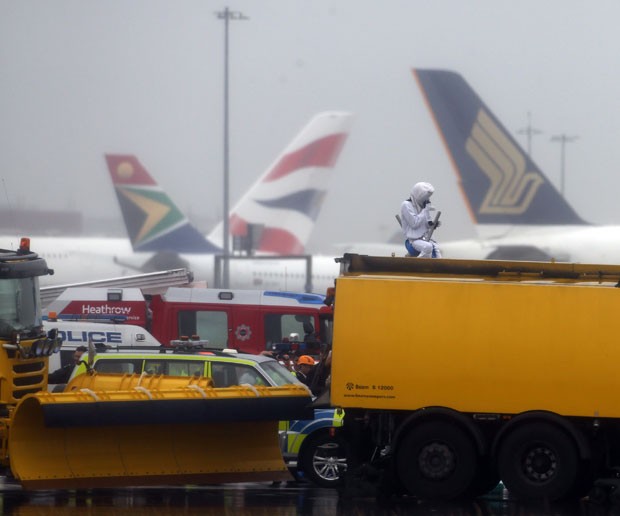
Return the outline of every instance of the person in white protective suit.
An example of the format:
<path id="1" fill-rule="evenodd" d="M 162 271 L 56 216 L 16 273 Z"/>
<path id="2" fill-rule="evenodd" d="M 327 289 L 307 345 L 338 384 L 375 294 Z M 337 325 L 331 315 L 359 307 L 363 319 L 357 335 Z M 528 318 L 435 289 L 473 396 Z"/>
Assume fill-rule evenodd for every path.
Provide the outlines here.
<path id="1" fill-rule="evenodd" d="M 434 210 L 430 203 L 430 198 L 434 192 L 434 188 L 430 183 L 424 182 L 418 182 L 413 187 L 410 194 L 410 197 L 401 204 L 400 215 L 402 232 L 406 239 L 405 246 L 410 256 L 417 256 L 423 258 L 442 258 L 441 252 L 436 242 L 429 238 L 429 234 L 434 228 L 434 222 L 432 213 Z M 437 228 L 441 224 L 437 221 Z"/>

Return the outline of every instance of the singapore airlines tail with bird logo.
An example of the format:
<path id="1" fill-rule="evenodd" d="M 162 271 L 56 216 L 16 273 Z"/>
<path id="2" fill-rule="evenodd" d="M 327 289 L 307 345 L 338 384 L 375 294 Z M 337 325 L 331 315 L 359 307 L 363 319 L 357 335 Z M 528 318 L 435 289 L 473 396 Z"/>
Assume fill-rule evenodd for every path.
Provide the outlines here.
<path id="1" fill-rule="evenodd" d="M 459 185 L 475 224 L 532 225 L 574 225 L 587 224 L 576 213 L 462 77 L 455 72 L 440 70 L 414 69 L 413 74 L 420 88 L 447 150 L 458 177 Z"/>

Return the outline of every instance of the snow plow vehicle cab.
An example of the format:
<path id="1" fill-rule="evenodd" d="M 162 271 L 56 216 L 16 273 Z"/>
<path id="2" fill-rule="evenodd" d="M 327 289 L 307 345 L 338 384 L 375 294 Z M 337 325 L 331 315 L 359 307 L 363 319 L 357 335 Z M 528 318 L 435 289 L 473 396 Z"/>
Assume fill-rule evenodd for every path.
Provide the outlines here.
<path id="1" fill-rule="evenodd" d="M 55 330 L 51 329 L 47 334 L 44 330 L 42 321 L 38 280 L 39 276 L 54 274 L 45 261 L 29 250 L 30 240 L 22 237 L 18 251 L 0 250 L 0 345 L 2 346 L 0 364 L 0 394 L 1 416 L 6 417 L 9 409 L 25 396 L 45 388 L 47 381 L 47 357 L 60 350 L 61 342 Z"/>

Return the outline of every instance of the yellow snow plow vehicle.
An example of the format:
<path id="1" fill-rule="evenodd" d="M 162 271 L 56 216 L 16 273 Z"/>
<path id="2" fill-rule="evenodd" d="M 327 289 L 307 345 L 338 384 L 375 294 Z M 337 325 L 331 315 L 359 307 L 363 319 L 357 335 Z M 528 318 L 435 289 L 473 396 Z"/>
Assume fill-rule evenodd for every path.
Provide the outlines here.
<path id="1" fill-rule="evenodd" d="M 48 356 L 60 349 L 61 342 L 54 330 L 45 333 L 42 328 L 38 276 L 53 273 L 42 258 L 30 251 L 28 239 L 23 239 L 18 251 L 0 251 L 0 462 L 27 489 L 112 487 L 117 486 L 270 480 L 290 479 L 278 445 L 278 420 L 307 417 L 312 396 L 303 386 L 214 388 L 209 378 L 148 377 L 136 375 L 114 379 L 98 373 L 78 391 L 63 393 L 47 393 Z M 119 382 L 110 391 L 110 382 Z"/>

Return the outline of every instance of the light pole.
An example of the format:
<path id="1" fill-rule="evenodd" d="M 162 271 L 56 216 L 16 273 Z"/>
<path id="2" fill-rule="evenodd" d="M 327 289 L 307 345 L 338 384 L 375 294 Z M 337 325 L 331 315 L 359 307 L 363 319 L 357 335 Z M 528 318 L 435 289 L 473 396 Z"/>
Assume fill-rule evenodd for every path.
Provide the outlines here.
<path id="1" fill-rule="evenodd" d="M 215 13 L 218 19 L 223 19 L 225 28 L 224 33 L 224 119 L 223 170 L 223 249 L 224 255 L 222 277 L 222 288 L 228 288 L 229 284 L 229 259 L 230 255 L 229 220 L 229 20 L 245 20 L 249 19 L 239 11 L 232 11 L 227 7 L 222 11 L 218 11 Z"/>
<path id="2" fill-rule="evenodd" d="M 531 158 L 531 140 L 533 135 L 542 133 L 543 132 L 532 127 L 531 120 L 531 114 L 529 111 L 527 114 L 528 121 L 528 125 L 524 128 L 518 130 L 517 133 L 520 134 L 525 134 L 527 137 L 527 153 Z"/>
<path id="3" fill-rule="evenodd" d="M 552 136 L 551 141 L 554 142 L 560 142 L 561 146 L 561 167 L 560 186 L 560 190 L 562 197 L 564 197 L 565 185 L 565 146 L 567 142 L 572 142 L 576 140 L 579 136 L 569 136 L 565 134 L 558 135 Z"/>

